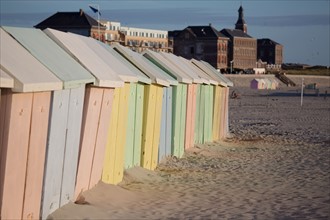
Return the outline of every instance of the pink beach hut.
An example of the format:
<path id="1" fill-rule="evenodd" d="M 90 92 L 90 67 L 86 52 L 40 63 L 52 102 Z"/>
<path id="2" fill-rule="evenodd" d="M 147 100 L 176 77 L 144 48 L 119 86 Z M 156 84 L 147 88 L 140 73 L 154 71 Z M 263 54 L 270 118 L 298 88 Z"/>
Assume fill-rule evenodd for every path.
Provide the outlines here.
<path id="1" fill-rule="evenodd" d="M 92 83 L 96 80 L 91 74 L 44 33 L 40 29 L 9 27 L 4 27 L 5 31 L 10 34 L 36 58 L 57 76 L 63 83 L 63 90 L 54 91 L 52 95 L 52 101 L 49 120 L 49 127 L 45 166 L 41 214 L 42 218 L 46 218 L 53 211 L 69 202 L 72 198 L 76 180 L 77 167 L 80 139 L 85 90 L 86 84 Z"/>
<path id="2" fill-rule="evenodd" d="M 47 139 L 52 91 L 63 89 L 63 83 L 47 68 L 43 65 L 6 32 L 1 28 L 0 30 L 1 54 L 0 58 L 1 70 L 8 74 L 14 81 L 14 85 L 12 89 L 1 89 L 0 124 L 1 167 L 0 180 L 0 195 L 1 219 L 36 219 L 40 217 L 40 210 L 44 172 L 44 167 Z"/>

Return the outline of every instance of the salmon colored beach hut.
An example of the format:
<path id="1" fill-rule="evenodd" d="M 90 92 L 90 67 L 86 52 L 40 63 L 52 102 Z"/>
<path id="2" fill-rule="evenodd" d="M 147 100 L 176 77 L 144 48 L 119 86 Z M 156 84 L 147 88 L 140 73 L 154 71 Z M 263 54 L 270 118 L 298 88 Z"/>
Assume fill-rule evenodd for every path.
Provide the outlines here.
<path id="1" fill-rule="evenodd" d="M 85 90 L 86 84 L 94 82 L 95 78 L 84 68 L 44 33 L 40 29 L 9 27 L 3 27 L 10 34 L 36 58 L 61 80 L 63 81 L 63 90 L 55 91 L 52 94 L 52 102 L 50 112 L 48 137 L 45 166 L 43 189 L 42 206 L 41 210 L 42 214 L 42 218 L 46 218 L 49 214 L 58 208 L 66 204 L 73 199 L 76 179 L 77 167 L 80 139 Z"/>
<path id="2" fill-rule="evenodd" d="M 81 38 L 81 36 L 66 33 L 46 28 L 45 33 L 77 60 L 88 70 L 91 72 L 96 79 L 94 85 L 86 87 L 85 102 L 83 112 L 83 118 L 81 132 L 80 146 L 78 163 L 74 199 L 76 199 L 80 193 L 91 188 L 96 185 L 101 178 L 103 170 L 104 160 L 104 155 L 106 148 L 110 126 L 110 121 L 113 108 L 115 94 L 116 89 L 120 87 L 124 88 L 124 82 L 113 69 L 98 56 Z"/>
<path id="3" fill-rule="evenodd" d="M 163 92 L 164 88 L 176 83 L 171 77 L 167 77 L 162 74 L 160 69 L 155 66 L 144 57 L 142 55 L 132 51 L 116 43 L 113 48 L 118 53 L 151 79 L 152 84 L 146 85 L 144 89 L 143 120 L 142 133 L 141 156 L 140 155 L 141 162 L 140 166 L 151 170 L 155 169 L 158 163 L 159 148 L 161 132 L 162 107 L 163 103 Z"/>
<path id="4" fill-rule="evenodd" d="M 46 67 L 42 64 L 5 31 L 0 27 L 0 40 L 1 44 L 0 51 L 0 60 L 1 70 L 14 79 L 14 87 L 11 89 L 1 89 L 0 129 L 1 143 L 1 164 L 0 183 L 1 219 L 39 219 L 43 185 L 44 169 L 50 110 L 52 91 L 63 89 L 63 83 Z"/>
<path id="5" fill-rule="evenodd" d="M 185 127 L 186 121 L 187 94 L 187 85 L 192 83 L 192 78 L 160 54 L 152 51 L 146 50 L 143 55 L 160 68 L 167 74 L 172 77 L 178 81 L 178 86 L 173 86 L 172 95 L 172 137 L 171 141 L 172 149 L 172 155 L 179 157 L 182 157 L 184 150 Z"/>

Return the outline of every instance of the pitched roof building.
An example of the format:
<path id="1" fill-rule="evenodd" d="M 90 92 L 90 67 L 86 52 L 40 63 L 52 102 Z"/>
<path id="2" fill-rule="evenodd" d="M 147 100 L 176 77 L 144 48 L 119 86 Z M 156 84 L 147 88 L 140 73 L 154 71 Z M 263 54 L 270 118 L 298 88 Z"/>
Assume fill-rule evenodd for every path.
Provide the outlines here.
<path id="1" fill-rule="evenodd" d="M 264 39 L 258 39 L 257 42 L 257 48 L 258 48 L 257 52 L 257 56 L 258 60 L 260 59 L 268 64 L 274 64 L 279 65 L 283 63 L 283 46 L 280 44 L 272 40 L 267 38 L 262 38 Z"/>
<path id="2" fill-rule="evenodd" d="M 193 58 L 199 60 L 203 60 L 209 63 L 213 66 L 218 69 L 223 69 L 227 67 L 227 46 L 228 38 L 214 28 L 210 25 L 206 26 L 188 26 L 183 30 L 179 32 L 170 33 L 170 36 L 173 36 L 174 39 L 173 44 L 173 53 L 179 56 L 189 59 Z"/>
<path id="3" fill-rule="evenodd" d="M 33 27 L 37 28 L 42 29 L 50 28 L 66 32 L 70 32 L 78 34 L 85 36 L 90 36 L 97 39 L 99 38 L 99 30 L 100 32 L 100 40 L 104 41 L 104 32 L 106 28 L 96 20 L 90 16 L 81 9 L 80 8 L 79 12 L 58 12 L 47 18 L 38 24 Z"/>
<path id="4" fill-rule="evenodd" d="M 228 45 L 228 55 L 227 53 L 228 61 L 228 66 L 235 69 L 250 69 L 256 67 L 257 55 L 257 40 L 249 35 L 245 32 L 239 29 L 222 29 L 220 32 L 224 35 L 229 38 Z"/>

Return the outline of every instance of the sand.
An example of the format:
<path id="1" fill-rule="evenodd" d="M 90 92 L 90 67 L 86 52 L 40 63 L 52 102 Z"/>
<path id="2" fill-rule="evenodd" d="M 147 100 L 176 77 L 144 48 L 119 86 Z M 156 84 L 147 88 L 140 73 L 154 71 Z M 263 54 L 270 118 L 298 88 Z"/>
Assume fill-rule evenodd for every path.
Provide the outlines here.
<path id="1" fill-rule="evenodd" d="M 71 203 L 64 206 L 50 215 L 49 219 L 330 219 L 330 97 L 325 97 L 324 90 L 330 91 L 330 78 L 320 80 L 321 93 L 319 97 L 312 94 L 305 94 L 302 107 L 300 95 L 296 87 L 285 87 L 282 83 L 280 89 L 275 91 L 260 91 L 248 89 L 248 80 L 242 78 L 239 84 L 230 90 L 236 90 L 240 95 L 240 99 L 229 99 L 229 107 L 230 136 L 225 140 L 196 146 L 186 152 L 183 158 L 170 157 L 160 163 L 155 171 L 150 171 L 137 167 L 127 170 L 124 181 L 117 186 L 109 185 L 100 182 L 97 186 L 83 194 L 87 203 L 83 205 Z"/>

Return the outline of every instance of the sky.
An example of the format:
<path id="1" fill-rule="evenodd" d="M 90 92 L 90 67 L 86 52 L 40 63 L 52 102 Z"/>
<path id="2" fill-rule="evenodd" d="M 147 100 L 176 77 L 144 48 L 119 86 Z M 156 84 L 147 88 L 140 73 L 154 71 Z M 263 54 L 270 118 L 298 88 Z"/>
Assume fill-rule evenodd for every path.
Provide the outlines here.
<path id="1" fill-rule="evenodd" d="M 96 14 L 89 9 L 89 5 L 98 5 L 101 12 L 101 19 L 120 22 L 122 26 L 166 30 L 181 30 L 188 26 L 203 25 L 211 25 L 218 30 L 225 28 L 233 29 L 238 18 L 238 8 L 242 5 L 244 9 L 244 16 L 248 29 L 248 34 L 255 38 L 270 38 L 284 46 L 284 63 L 298 63 L 330 66 L 330 46 L 329 42 L 330 32 L 330 0 L 244 0 L 240 1 L 230 0 L 119 0 L 88 1 L 82 0 L 37 0 L 33 1 L 27 0 L 0 0 L 0 26 L 32 27 L 57 12 L 76 11 L 82 9 L 96 19 Z"/>

